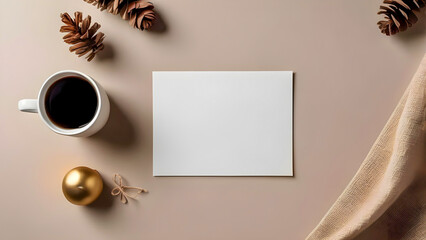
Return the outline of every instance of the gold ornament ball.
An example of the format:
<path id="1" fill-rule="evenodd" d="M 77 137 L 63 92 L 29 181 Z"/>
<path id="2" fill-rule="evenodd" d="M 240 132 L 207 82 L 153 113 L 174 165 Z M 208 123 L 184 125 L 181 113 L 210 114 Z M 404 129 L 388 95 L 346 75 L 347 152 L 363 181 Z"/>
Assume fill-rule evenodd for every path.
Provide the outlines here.
<path id="1" fill-rule="evenodd" d="M 101 193 L 103 188 L 103 182 L 101 177 L 99 173 L 95 170 L 84 166 L 80 166 L 73 169 L 68 172 L 65 176 L 62 183 L 62 190 L 64 195 L 68 201 L 74 204 L 79 205 L 87 205 L 91 203 L 97 199 Z"/>

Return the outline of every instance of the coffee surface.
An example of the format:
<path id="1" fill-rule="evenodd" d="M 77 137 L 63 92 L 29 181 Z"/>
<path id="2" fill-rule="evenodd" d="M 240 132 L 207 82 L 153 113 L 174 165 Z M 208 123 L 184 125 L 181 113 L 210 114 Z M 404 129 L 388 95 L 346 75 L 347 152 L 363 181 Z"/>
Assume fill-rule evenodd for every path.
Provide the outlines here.
<path id="1" fill-rule="evenodd" d="M 83 79 L 76 77 L 66 77 L 57 81 L 49 88 L 45 98 L 45 107 L 47 114 L 52 122 L 62 128 L 66 128 L 70 129 L 83 127 L 91 121 L 95 115 L 98 103 L 96 92 L 90 83 Z"/>

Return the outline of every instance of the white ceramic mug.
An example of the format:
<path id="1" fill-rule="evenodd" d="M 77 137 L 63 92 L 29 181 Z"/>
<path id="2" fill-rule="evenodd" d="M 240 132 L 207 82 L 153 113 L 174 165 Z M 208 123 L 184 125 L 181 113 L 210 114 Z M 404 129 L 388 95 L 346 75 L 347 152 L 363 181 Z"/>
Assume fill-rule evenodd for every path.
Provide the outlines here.
<path id="1" fill-rule="evenodd" d="M 100 130 L 106 123 L 108 119 L 110 111 L 110 105 L 108 97 L 104 89 L 94 80 L 89 76 L 80 72 L 72 70 L 63 70 L 65 71 L 60 71 L 52 75 L 45 81 L 40 90 L 37 99 L 23 99 L 18 102 L 18 110 L 25 112 L 39 113 L 40 117 L 49 128 L 55 132 L 63 135 L 84 137 L 92 135 Z M 52 122 L 49 118 L 45 108 L 45 102 L 46 94 L 51 86 L 57 81 L 66 77 L 75 77 L 83 79 L 90 83 L 97 95 L 97 106 L 95 114 L 91 121 L 87 124 L 78 128 L 72 128 L 70 129 L 61 127 Z"/>

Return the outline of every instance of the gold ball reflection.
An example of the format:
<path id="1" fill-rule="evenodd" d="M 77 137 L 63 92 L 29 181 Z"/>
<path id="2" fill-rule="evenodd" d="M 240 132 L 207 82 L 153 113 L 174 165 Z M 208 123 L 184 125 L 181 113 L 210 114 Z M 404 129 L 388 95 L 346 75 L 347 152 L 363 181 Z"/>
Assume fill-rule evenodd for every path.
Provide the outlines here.
<path id="1" fill-rule="evenodd" d="M 82 167 L 77 167 L 69 171 L 65 176 L 62 183 L 62 190 L 67 200 L 72 203 L 78 205 L 87 205 L 91 203 L 97 199 L 101 193 L 103 188 L 103 182 L 101 177 L 99 173 L 95 170 L 87 167 L 81 166 Z"/>

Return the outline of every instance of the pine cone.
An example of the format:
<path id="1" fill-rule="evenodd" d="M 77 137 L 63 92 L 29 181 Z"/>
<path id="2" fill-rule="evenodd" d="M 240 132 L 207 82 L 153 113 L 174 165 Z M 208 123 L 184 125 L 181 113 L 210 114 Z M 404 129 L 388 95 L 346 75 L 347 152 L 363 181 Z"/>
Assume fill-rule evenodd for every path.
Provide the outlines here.
<path id="1" fill-rule="evenodd" d="M 384 0 L 383 2 L 384 4 L 380 6 L 380 10 L 378 14 L 385 14 L 385 20 L 380 21 L 377 23 L 381 32 L 389 36 L 406 30 L 409 26 L 410 27 L 418 21 L 418 16 L 420 16 L 420 9 L 426 5 L 426 0 Z"/>
<path id="2" fill-rule="evenodd" d="M 60 15 L 62 22 L 66 24 L 60 28 L 60 32 L 69 32 L 63 38 L 65 43 L 72 44 L 74 45 L 69 48 L 70 52 L 74 52 L 80 57 L 90 52 L 86 57 L 87 61 L 91 61 L 99 51 L 103 50 L 104 46 L 102 42 L 104 38 L 104 34 L 101 32 L 95 34 L 101 25 L 95 22 L 90 28 L 91 20 L 91 16 L 89 15 L 82 21 L 82 12 L 74 12 L 75 17 L 74 21 L 67 12 Z"/>
<path id="3" fill-rule="evenodd" d="M 129 24 L 135 28 L 142 30 L 146 29 L 149 30 L 152 26 L 156 18 L 154 10 L 153 12 L 154 7 L 152 3 L 145 0 L 83 0 L 86 2 L 91 4 L 95 6 L 102 11 L 106 9 L 110 13 L 115 15 L 119 15 L 125 20 L 129 20 Z"/>

